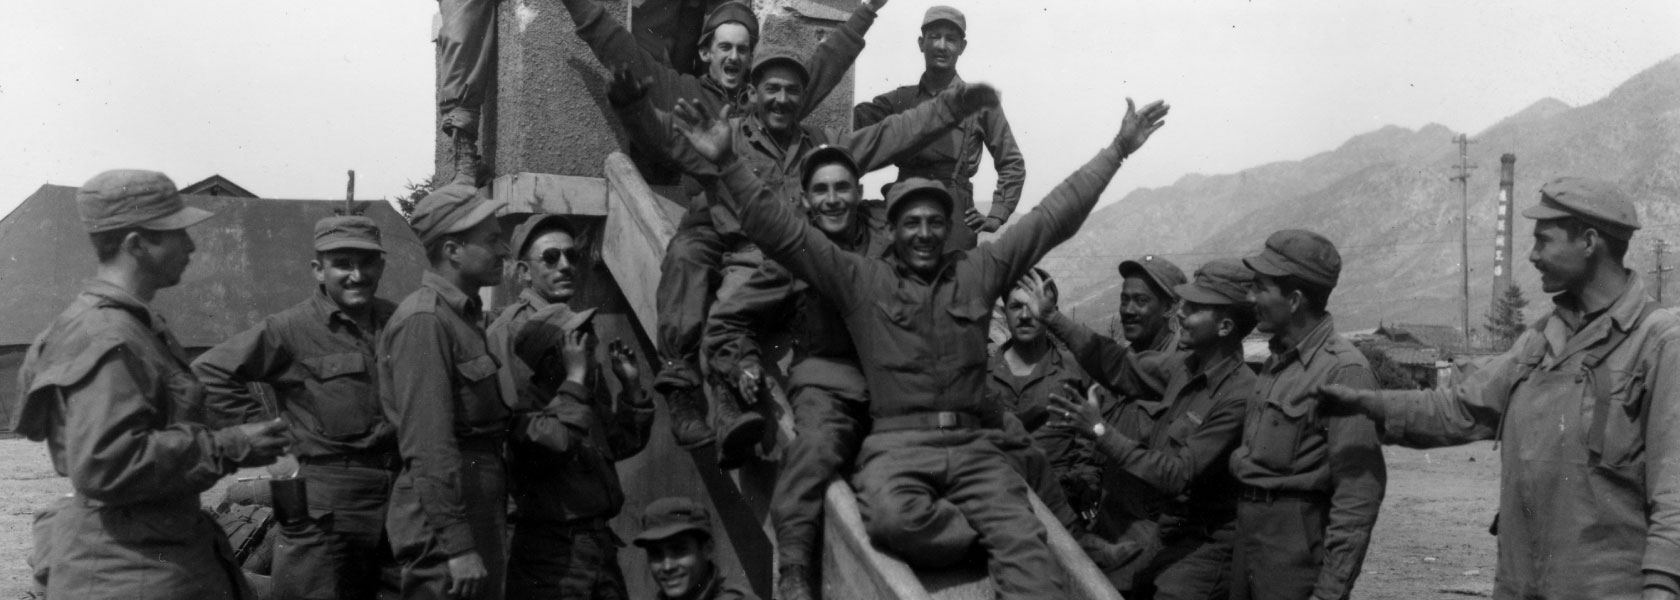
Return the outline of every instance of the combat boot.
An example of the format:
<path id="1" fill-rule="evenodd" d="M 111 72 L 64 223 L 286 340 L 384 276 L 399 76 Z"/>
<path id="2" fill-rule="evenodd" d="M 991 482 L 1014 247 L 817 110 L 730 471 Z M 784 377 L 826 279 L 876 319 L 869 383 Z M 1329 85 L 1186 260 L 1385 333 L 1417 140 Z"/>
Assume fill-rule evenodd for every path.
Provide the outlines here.
<path id="1" fill-rule="evenodd" d="M 797 565 L 785 565 L 779 571 L 777 586 L 776 600 L 813 600 L 814 596 L 805 568 Z"/>
<path id="2" fill-rule="evenodd" d="M 684 449 L 693 450 L 710 444 L 714 438 L 714 432 L 706 422 L 705 400 L 698 389 L 685 387 L 670 389 L 665 395 L 666 401 L 670 414 L 672 435 L 678 445 Z"/>
<path id="3" fill-rule="evenodd" d="M 479 177 L 482 165 L 477 136 L 465 129 L 453 129 L 452 138 L 452 147 L 454 174 L 450 183 L 460 183 L 479 188 Z"/>
<path id="4" fill-rule="evenodd" d="M 744 410 L 732 389 L 719 385 L 713 394 L 717 402 L 714 411 L 714 428 L 719 434 L 717 438 L 719 468 L 726 470 L 737 468 L 756 455 L 755 449 L 764 438 L 767 421 L 757 410 Z"/>

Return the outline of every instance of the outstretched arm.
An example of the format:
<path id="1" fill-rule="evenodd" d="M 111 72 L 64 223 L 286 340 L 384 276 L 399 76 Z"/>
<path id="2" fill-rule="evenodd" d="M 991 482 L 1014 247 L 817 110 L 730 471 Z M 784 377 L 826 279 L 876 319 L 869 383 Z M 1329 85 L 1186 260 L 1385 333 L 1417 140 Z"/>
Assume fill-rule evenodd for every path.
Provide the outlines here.
<path id="1" fill-rule="evenodd" d="M 803 119 L 816 109 L 843 80 L 865 45 L 864 36 L 875 20 L 879 10 L 888 0 L 872 0 L 857 7 L 848 21 L 837 28 L 821 42 L 805 64 L 811 76 L 796 117 Z"/>
<path id="2" fill-rule="evenodd" d="M 636 41 L 634 35 L 603 9 L 596 0 L 561 0 L 572 18 L 578 37 L 588 45 L 602 65 L 614 70 L 627 69 L 635 78 L 648 80 L 650 100 L 659 108 L 669 108 L 676 98 L 688 96 L 699 87 L 696 83 L 684 85 L 695 81 L 693 77 L 682 74 L 652 56 Z"/>
<path id="3" fill-rule="evenodd" d="M 986 108 L 998 106 L 999 95 L 996 89 L 985 82 L 952 86 L 934 98 L 907 111 L 888 116 L 876 124 L 842 135 L 838 143 L 846 147 L 857 162 L 861 172 L 867 173 L 882 168 L 918 151 L 929 143 L 943 136 L 969 116 Z"/>

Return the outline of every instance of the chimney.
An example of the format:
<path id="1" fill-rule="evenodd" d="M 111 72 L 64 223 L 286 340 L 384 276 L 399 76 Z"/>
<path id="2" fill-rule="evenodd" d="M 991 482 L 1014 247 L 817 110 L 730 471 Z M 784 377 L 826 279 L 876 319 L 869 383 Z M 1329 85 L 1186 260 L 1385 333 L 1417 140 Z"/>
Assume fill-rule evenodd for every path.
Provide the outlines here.
<path id="1" fill-rule="evenodd" d="M 1512 198 L 1514 182 L 1514 165 L 1516 158 L 1513 153 L 1506 153 L 1501 156 L 1500 182 L 1497 204 L 1496 233 L 1495 239 L 1492 293 L 1490 300 L 1490 307 L 1496 307 L 1500 297 L 1512 283 L 1512 231 L 1513 221 Z"/>

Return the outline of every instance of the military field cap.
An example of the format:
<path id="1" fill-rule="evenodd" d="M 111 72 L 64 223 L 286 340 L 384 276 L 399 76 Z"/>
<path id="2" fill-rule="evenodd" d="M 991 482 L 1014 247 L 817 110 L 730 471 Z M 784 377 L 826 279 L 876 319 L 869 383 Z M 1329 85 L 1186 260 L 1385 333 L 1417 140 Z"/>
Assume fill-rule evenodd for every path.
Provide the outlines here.
<path id="1" fill-rule="evenodd" d="M 858 165 L 848 150 L 840 146 L 823 144 L 808 152 L 803 159 L 800 167 L 802 188 L 808 186 L 816 168 L 822 165 L 837 162 L 843 163 L 855 177 L 860 175 Z"/>
<path id="2" fill-rule="evenodd" d="M 751 7 L 741 2 L 730 0 L 720 4 L 707 13 L 703 28 L 702 44 L 708 43 L 711 33 L 723 24 L 733 22 L 738 23 L 746 27 L 751 37 L 756 40 L 759 35 L 759 22 Z"/>
<path id="3" fill-rule="evenodd" d="M 1542 185 L 1540 204 L 1523 211 L 1523 216 L 1531 219 L 1542 220 L 1570 217 L 1583 219 L 1608 236 L 1624 240 L 1630 239 L 1634 231 L 1641 228 L 1636 208 L 1629 198 L 1614 184 L 1598 179 L 1579 177 L 1562 177 Z"/>
<path id="4" fill-rule="evenodd" d="M 527 247 L 532 240 L 533 234 L 547 225 L 562 229 L 575 238 L 576 233 L 571 224 L 570 220 L 563 215 L 549 214 L 533 214 L 516 226 L 511 237 L 511 249 L 515 254 L 516 260 L 524 260 L 527 251 Z"/>
<path id="5" fill-rule="evenodd" d="M 1124 261 L 1117 267 L 1122 278 L 1140 276 L 1151 282 L 1156 290 L 1164 292 L 1175 300 L 1178 295 L 1176 288 L 1186 282 L 1187 278 L 1182 269 L 1170 261 L 1154 255 L 1147 255 L 1135 260 Z"/>
<path id="6" fill-rule="evenodd" d="M 943 184 L 937 181 L 916 177 L 911 177 L 893 184 L 886 194 L 887 213 L 890 218 L 895 215 L 906 200 L 922 197 L 930 197 L 940 200 L 948 215 L 954 211 L 954 204 L 953 197 Z"/>
<path id="7" fill-rule="evenodd" d="M 808 82 L 810 78 L 809 72 L 804 64 L 802 59 L 793 49 L 779 46 L 768 46 L 755 52 L 753 65 L 749 73 L 749 81 L 758 82 L 762 70 L 774 65 L 779 64 L 790 66 L 799 72 L 804 82 Z"/>
<path id="8" fill-rule="evenodd" d="M 426 195 L 416 205 L 409 222 L 424 247 L 442 236 L 467 230 L 478 224 L 491 215 L 498 209 L 506 205 L 504 201 L 490 201 L 479 197 L 475 187 L 465 184 L 449 184 Z"/>
<path id="9" fill-rule="evenodd" d="M 1238 259 L 1230 258 L 1214 260 L 1204 264 L 1195 272 L 1194 279 L 1189 283 L 1176 286 L 1175 291 L 1179 297 L 1188 302 L 1209 305 L 1248 305 L 1248 284 L 1254 280 L 1254 274 Z"/>
<path id="10" fill-rule="evenodd" d="M 924 16 L 922 27 L 925 28 L 939 21 L 948 21 L 955 25 L 958 29 L 966 34 L 966 18 L 962 12 L 950 6 L 935 6 L 928 9 Z"/>
<path id="11" fill-rule="evenodd" d="M 566 304 L 552 304 L 534 313 L 515 335 L 513 345 L 516 356 L 534 370 L 540 370 L 542 359 L 546 353 L 561 346 L 564 341 L 564 335 L 585 326 L 597 310 L 593 308 L 582 311 L 572 311 Z"/>
<path id="12" fill-rule="evenodd" d="M 76 196 L 77 208 L 81 220 L 87 232 L 94 233 L 132 227 L 160 231 L 184 229 L 215 215 L 209 211 L 185 205 L 173 181 L 161 172 L 141 170 L 109 170 L 94 176 L 79 189 Z"/>
<path id="13" fill-rule="evenodd" d="M 1268 237 L 1262 250 L 1259 254 L 1243 259 L 1243 263 L 1254 272 L 1269 276 L 1293 276 L 1312 284 L 1332 288 L 1337 284 L 1341 267 L 1341 258 L 1333 243 L 1321 235 L 1307 230 L 1281 230 Z"/>
<path id="14" fill-rule="evenodd" d="M 632 540 L 635 545 L 642 547 L 688 532 L 696 532 L 711 537 L 711 529 L 709 512 L 703 505 L 689 498 L 680 496 L 660 498 L 652 502 L 644 509 L 641 519 L 642 532 Z"/>
<path id="15" fill-rule="evenodd" d="M 373 220 L 366 216 L 334 216 L 321 219 L 316 223 L 314 231 L 314 249 L 318 252 L 343 249 L 366 250 L 384 252 L 381 242 L 381 232 Z"/>

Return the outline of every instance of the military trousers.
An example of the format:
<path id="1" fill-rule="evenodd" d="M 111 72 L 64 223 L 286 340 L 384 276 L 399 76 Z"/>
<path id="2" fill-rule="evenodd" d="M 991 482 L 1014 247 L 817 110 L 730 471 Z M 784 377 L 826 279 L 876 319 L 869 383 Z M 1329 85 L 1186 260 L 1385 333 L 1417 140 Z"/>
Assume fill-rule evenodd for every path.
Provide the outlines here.
<path id="1" fill-rule="evenodd" d="M 179 598 L 249 600 L 255 598 L 220 526 L 201 508 L 196 494 L 171 500 L 116 506 L 77 496 L 64 497 L 37 515 L 33 532 L 35 545 L 29 561 L 35 577 L 48 598 L 104 600 L 165 600 Z"/>
<path id="2" fill-rule="evenodd" d="M 1162 547 L 1138 574 L 1126 598 L 1140 600 L 1223 600 L 1229 596 L 1233 540 L 1236 534 L 1234 522 L 1209 530 L 1199 528 L 1184 530 L 1163 529 Z"/>
<path id="3" fill-rule="evenodd" d="M 309 520 L 277 526 L 279 534 L 275 548 L 272 573 L 273 597 L 277 600 L 375 599 L 380 591 L 384 572 L 393 562 L 390 546 L 384 535 L 386 511 L 397 472 L 386 468 L 341 464 L 302 464 L 299 475 L 306 483 L 309 507 Z"/>
<path id="4" fill-rule="evenodd" d="M 858 471 L 853 479 L 865 527 L 872 540 L 918 567 L 938 568 L 952 565 L 964 558 L 977 540 L 989 554 L 988 568 L 1000 599 L 1064 598 L 1059 571 L 1048 548 L 1045 529 L 1032 510 L 1026 481 L 1016 470 L 1012 458 L 994 444 L 992 435 L 983 430 L 908 430 L 872 434 L 864 440 L 859 456 Z"/>
<path id="5" fill-rule="evenodd" d="M 1235 600 L 1295 600 L 1312 597 L 1323 564 L 1325 531 L 1329 521 L 1328 497 L 1309 495 L 1292 495 L 1264 501 L 1242 500 L 1238 505 L 1237 530 L 1231 576 L 1231 597 Z"/>
<path id="6" fill-rule="evenodd" d="M 618 553 L 623 544 L 604 519 L 591 519 L 576 523 L 557 523 L 532 520 L 516 521 L 509 556 L 507 595 L 508 600 L 623 600 L 628 598 L 624 576 L 618 562 Z"/>
<path id="7" fill-rule="evenodd" d="M 438 44 L 443 81 L 438 88 L 438 104 L 442 127 L 462 129 L 477 137 L 480 110 L 496 71 L 495 56 L 498 0 L 439 0 L 441 26 L 438 33 Z"/>
<path id="8" fill-rule="evenodd" d="M 474 600 L 502 600 L 506 577 L 507 485 L 505 463 L 498 452 L 463 449 L 460 494 L 474 541 L 474 550 L 481 558 L 489 574 Z M 447 562 L 450 558 L 433 535 L 410 474 L 405 472 L 396 478 L 387 515 L 386 526 L 393 553 L 401 568 L 400 590 L 403 600 L 452 600 L 448 593 L 450 578 Z"/>
<path id="9" fill-rule="evenodd" d="M 656 292 L 660 365 L 654 386 L 659 392 L 668 395 L 674 390 L 697 390 L 703 382 L 700 371 L 699 352 L 705 321 L 714 298 L 725 298 L 744 285 L 764 259 L 762 253 L 738 233 L 722 234 L 713 226 L 709 210 L 689 210 L 669 244 L 661 264 L 660 280 Z"/>
<path id="10" fill-rule="evenodd" d="M 813 357 L 793 366 L 790 382 L 793 388 L 790 400 L 794 414 L 795 437 L 785 448 L 773 490 L 771 515 L 777 539 L 778 566 L 810 567 L 815 558 L 817 538 L 820 532 L 825 491 L 830 481 L 851 465 L 868 426 L 867 391 L 862 373 L 852 364 Z M 824 371 L 819 377 L 802 377 L 803 372 Z M 818 379 L 807 383 L 801 379 Z"/>

